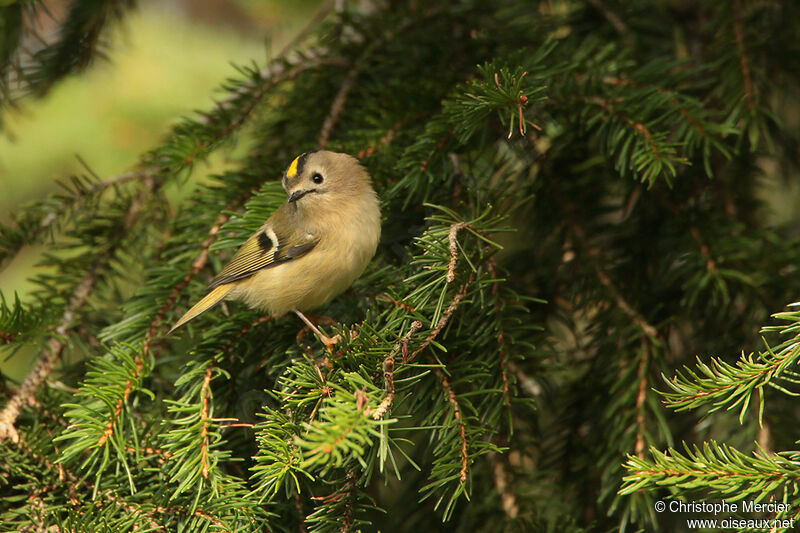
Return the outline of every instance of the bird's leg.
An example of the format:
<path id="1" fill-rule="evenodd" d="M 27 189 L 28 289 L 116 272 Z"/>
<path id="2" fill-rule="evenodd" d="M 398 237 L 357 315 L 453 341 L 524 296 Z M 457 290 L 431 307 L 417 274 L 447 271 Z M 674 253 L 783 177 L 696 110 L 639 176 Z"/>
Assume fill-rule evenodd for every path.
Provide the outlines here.
<path id="1" fill-rule="evenodd" d="M 341 337 L 338 334 L 332 338 L 325 335 L 301 312 L 295 309 L 294 311 L 297 315 L 315 334 L 325 346 L 328 351 L 331 352 L 333 351 L 333 347 L 337 344 Z"/>

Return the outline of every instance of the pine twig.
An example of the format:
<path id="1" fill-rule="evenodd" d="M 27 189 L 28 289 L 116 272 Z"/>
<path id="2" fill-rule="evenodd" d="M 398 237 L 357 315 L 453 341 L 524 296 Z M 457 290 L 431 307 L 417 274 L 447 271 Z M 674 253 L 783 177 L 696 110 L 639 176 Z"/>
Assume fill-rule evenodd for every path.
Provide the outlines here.
<path id="1" fill-rule="evenodd" d="M 143 367 L 143 360 L 142 355 L 148 356 L 150 352 L 150 346 L 158 331 L 168 310 L 170 309 L 181 292 L 206 264 L 208 259 L 210 246 L 214 241 L 221 227 L 228 219 L 230 215 L 220 214 L 217 219 L 214 226 L 209 229 L 207 238 L 201 244 L 201 249 L 192 264 L 192 269 L 171 291 L 165 302 L 156 313 L 144 338 L 142 353 L 135 357 L 136 375 L 127 380 L 122 396 L 118 399 L 114 412 L 107 422 L 105 430 L 98 440 L 98 445 L 103 446 L 113 433 L 113 427 L 132 389 L 133 381 L 139 374 Z M 235 204 L 245 201 L 240 197 Z"/>
<path id="2" fill-rule="evenodd" d="M 463 422 L 461 410 L 456 396 L 446 376 L 442 370 L 438 367 L 433 370 L 439 379 L 444 393 L 453 411 L 453 415 L 456 421 L 458 427 L 461 444 L 460 450 L 461 456 L 461 466 L 459 478 L 461 483 L 466 483 L 468 467 L 468 445 L 466 437 L 466 428 Z"/>
<path id="3" fill-rule="evenodd" d="M 595 96 L 585 98 L 585 101 L 596 104 L 606 112 L 607 116 L 613 116 L 618 118 L 643 137 L 646 143 L 656 158 L 661 158 L 661 154 L 652 137 L 652 135 L 648 129 L 643 123 L 635 121 L 620 113 L 616 110 L 611 102 L 605 98 Z"/>
<path id="4" fill-rule="evenodd" d="M 718 271 L 715 261 L 711 253 L 708 245 L 703 239 L 698 228 L 694 225 L 689 225 L 689 232 L 699 249 L 701 254 L 706 260 L 706 269 L 713 275 L 717 275 Z M 680 217 L 680 209 L 668 198 L 661 194 L 657 195 L 662 202 L 675 217 Z"/>
<path id="5" fill-rule="evenodd" d="M 362 149 L 357 154 L 357 158 L 360 159 L 371 156 L 376 151 L 379 146 L 387 146 L 391 144 L 395 136 L 400 129 L 408 123 L 408 119 L 401 119 L 394 123 L 377 142 Z M 423 115 L 419 114 L 415 118 Z"/>
<path id="6" fill-rule="evenodd" d="M 323 47 L 314 50 L 307 50 L 304 55 L 296 55 L 286 58 L 286 63 L 291 67 L 287 69 L 285 64 L 280 62 L 272 63 L 260 70 L 259 75 L 265 82 L 251 89 L 251 99 L 234 120 L 222 131 L 215 138 L 222 138 L 242 124 L 267 92 L 284 81 L 290 81 L 306 71 L 323 66 L 344 66 L 344 59 L 327 57 L 328 50 Z M 215 110 L 223 113 L 232 108 L 234 100 L 242 94 L 238 92 L 217 103 Z M 201 123 L 211 124 L 211 113 L 199 119 Z"/>
<path id="7" fill-rule="evenodd" d="M 332 102 L 330 110 L 322 125 L 317 143 L 318 146 L 321 150 L 326 148 L 332 131 L 338 120 L 344 108 L 349 93 L 355 83 L 356 78 L 359 73 L 363 61 L 358 61 L 348 72 L 341 84 L 339 89 Z"/>
<path id="8" fill-rule="evenodd" d="M 70 485 L 68 492 L 70 495 L 70 503 L 76 507 L 80 504 L 75 496 L 78 485 L 91 492 L 92 486 L 72 472 L 65 468 L 60 464 L 55 464 L 46 457 L 32 449 L 27 443 L 24 438 L 20 436 L 19 440 L 13 441 L 17 448 L 25 454 L 32 458 L 45 469 L 57 473 L 59 481 L 68 481 Z M 134 516 L 143 516 L 147 520 L 152 531 L 166 531 L 166 529 L 155 520 L 152 512 L 148 513 L 140 508 L 123 502 L 119 498 L 108 492 L 102 492 L 103 498 L 121 508 L 128 514 Z"/>
<path id="9" fill-rule="evenodd" d="M 623 311 L 642 331 L 646 335 L 654 339 L 658 337 L 658 330 L 648 322 L 622 295 L 608 275 L 600 266 L 596 261 L 593 265 L 596 276 L 600 282 L 607 290 L 613 299 L 619 309 Z"/>
<path id="10" fill-rule="evenodd" d="M 496 339 L 498 346 L 498 354 L 500 361 L 500 365 L 502 385 L 502 391 L 505 405 L 510 408 L 511 404 L 509 391 L 510 391 L 508 376 L 508 358 L 504 346 L 504 332 L 500 320 L 500 302 L 498 298 L 498 282 L 494 282 L 492 286 L 491 293 L 495 300 L 494 311 L 495 319 L 498 329 Z M 496 279 L 496 268 L 494 259 L 490 259 L 487 263 L 487 268 L 491 276 Z"/>
<path id="11" fill-rule="evenodd" d="M 432 342 L 446 325 L 451 317 L 466 294 L 468 288 L 474 279 L 474 274 L 471 274 L 468 280 L 463 284 L 455 295 L 435 326 L 424 340 L 422 344 L 403 361 L 405 363 L 413 359 Z"/>
<path id="12" fill-rule="evenodd" d="M 409 330 L 395 345 L 385 358 L 382 367 L 384 375 L 386 394 L 384 398 L 371 414 L 372 418 L 377 420 L 383 417 L 391 406 L 393 401 L 395 392 L 394 387 L 394 359 L 399 351 L 406 355 L 407 353 L 407 347 L 411 337 L 422 327 L 421 321 L 414 321 L 411 325 Z"/>
<path id="13" fill-rule="evenodd" d="M 22 406 L 35 403 L 35 395 L 60 358 L 65 346 L 63 339 L 72 324 L 76 311 L 84 305 L 96 281 L 97 273 L 107 254 L 103 254 L 81 280 L 77 285 L 73 293 L 58 325 L 54 331 L 54 336 L 47 341 L 47 348 L 32 370 L 26 377 L 19 388 L 0 413 L 0 441 L 8 439 L 15 443 L 19 441 L 19 435 L 14 425 Z"/>
<path id="14" fill-rule="evenodd" d="M 329 14 L 333 7 L 334 0 L 324 0 L 319 6 L 307 23 L 290 41 L 285 44 L 278 54 L 278 57 L 284 57 L 294 48 L 313 32 L 318 26 L 321 21 Z"/>
<path id="15" fill-rule="evenodd" d="M 449 242 L 450 260 L 448 265 L 448 269 L 446 277 L 446 282 L 451 283 L 455 278 L 455 270 L 457 259 L 457 241 L 456 239 L 458 231 L 470 227 L 468 223 L 464 221 L 453 224 L 450 228 L 448 238 Z"/>
<path id="16" fill-rule="evenodd" d="M 212 376 L 214 365 L 210 363 L 206 369 L 204 378 L 200 393 L 202 400 L 202 407 L 200 416 L 201 420 L 201 472 L 204 478 L 208 479 L 209 471 L 207 460 L 208 440 L 208 416 L 210 392 L 210 383 Z"/>

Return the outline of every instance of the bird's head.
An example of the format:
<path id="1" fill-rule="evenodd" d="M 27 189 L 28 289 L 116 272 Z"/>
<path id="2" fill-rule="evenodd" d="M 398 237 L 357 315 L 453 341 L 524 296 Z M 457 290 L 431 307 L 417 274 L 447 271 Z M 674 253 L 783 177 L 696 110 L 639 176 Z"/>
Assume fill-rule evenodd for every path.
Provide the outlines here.
<path id="1" fill-rule="evenodd" d="M 356 158 L 346 154 L 327 151 L 316 151 L 302 154 L 293 160 L 284 174 L 282 184 L 288 196 L 287 202 L 294 205 L 295 209 L 312 210 L 345 209 L 351 201 L 355 201 L 365 194 L 374 195 L 369 175 Z"/>

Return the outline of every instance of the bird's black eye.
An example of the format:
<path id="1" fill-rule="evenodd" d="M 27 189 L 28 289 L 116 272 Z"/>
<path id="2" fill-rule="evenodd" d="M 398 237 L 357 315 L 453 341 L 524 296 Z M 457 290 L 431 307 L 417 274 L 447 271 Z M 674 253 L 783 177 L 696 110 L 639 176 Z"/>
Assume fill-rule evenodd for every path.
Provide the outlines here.
<path id="1" fill-rule="evenodd" d="M 323 176 L 318 172 L 315 172 L 312 176 L 312 181 L 316 184 L 321 184 L 324 180 Z"/>

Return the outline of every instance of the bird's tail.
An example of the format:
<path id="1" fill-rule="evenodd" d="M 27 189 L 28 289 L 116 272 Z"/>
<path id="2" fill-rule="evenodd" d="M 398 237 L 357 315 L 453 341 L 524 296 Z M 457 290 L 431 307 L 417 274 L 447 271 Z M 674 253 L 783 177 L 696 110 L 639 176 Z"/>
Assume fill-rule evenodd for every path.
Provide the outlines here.
<path id="1" fill-rule="evenodd" d="M 215 288 L 205 296 L 183 315 L 173 326 L 167 334 L 169 334 L 181 326 L 194 318 L 212 307 L 223 299 L 233 287 L 233 284 L 225 284 Z"/>

